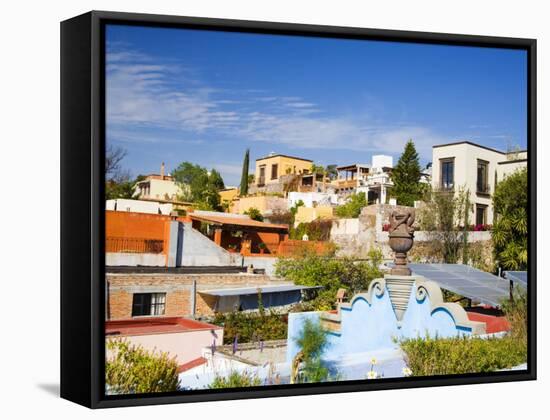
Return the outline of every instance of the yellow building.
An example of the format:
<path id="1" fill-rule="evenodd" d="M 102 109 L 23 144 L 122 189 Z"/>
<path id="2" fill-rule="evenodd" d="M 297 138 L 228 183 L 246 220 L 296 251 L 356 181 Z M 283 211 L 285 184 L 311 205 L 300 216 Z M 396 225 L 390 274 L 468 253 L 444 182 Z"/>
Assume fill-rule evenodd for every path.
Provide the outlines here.
<path id="1" fill-rule="evenodd" d="M 238 197 L 239 193 L 239 189 L 235 187 L 229 187 L 231 188 L 226 188 L 219 191 L 220 198 L 220 202 L 225 205 L 227 205 L 227 208 L 228 212 L 231 207 L 234 200 Z"/>
<path id="2" fill-rule="evenodd" d="M 136 192 L 139 199 L 150 200 L 156 200 L 173 201 L 177 200 L 177 196 L 182 194 L 182 190 L 170 175 L 165 175 L 165 166 L 163 161 L 161 167 L 160 174 L 151 174 L 146 176 L 145 179 L 136 184 Z"/>
<path id="3" fill-rule="evenodd" d="M 278 154 L 273 154 L 266 157 L 262 158 L 256 160 L 255 177 L 255 185 L 258 187 L 262 187 L 266 185 L 278 183 L 281 176 L 292 174 L 299 174 L 310 173 L 313 161 L 312 160 L 289 156 Z"/>
<path id="4" fill-rule="evenodd" d="M 295 217 L 295 224 L 296 226 L 302 223 L 309 223 L 315 220 L 320 219 L 331 219 L 333 216 L 333 207 L 329 206 L 325 206 L 313 207 L 314 208 L 300 206 L 297 210 Z"/>

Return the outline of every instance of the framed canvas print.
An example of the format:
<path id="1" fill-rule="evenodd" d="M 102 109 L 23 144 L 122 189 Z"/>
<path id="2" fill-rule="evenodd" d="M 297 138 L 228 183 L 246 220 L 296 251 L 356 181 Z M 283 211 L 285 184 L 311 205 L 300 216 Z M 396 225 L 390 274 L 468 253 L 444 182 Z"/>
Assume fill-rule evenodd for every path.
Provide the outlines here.
<path id="1" fill-rule="evenodd" d="M 536 159 L 536 40 L 105 12 L 90 12 L 61 23 L 61 158 L 62 164 L 61 397 L 92 408 L 529 380 L 536 379 L 535 163 Z"/>

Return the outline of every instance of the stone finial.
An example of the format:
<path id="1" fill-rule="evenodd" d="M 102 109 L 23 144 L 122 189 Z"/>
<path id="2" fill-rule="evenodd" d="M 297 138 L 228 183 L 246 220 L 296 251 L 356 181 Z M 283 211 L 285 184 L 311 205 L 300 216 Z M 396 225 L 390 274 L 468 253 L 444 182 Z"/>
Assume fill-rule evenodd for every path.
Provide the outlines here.
<path id="1" fill-rule="evenodd" d="M 393 210 L 390 215 L 389 242 L 390 248 L 394 251 L 395 255 L 394 261 L 395 267 L 391 270 L 391 274 L 398 275 L 411 275 L 411 271 L 407 266 L 407 252 L 413 247 L 414 231 L 413 225 L 415 218 L 415 213 L 414 209 L 402 209 L 398 210 Z"/>

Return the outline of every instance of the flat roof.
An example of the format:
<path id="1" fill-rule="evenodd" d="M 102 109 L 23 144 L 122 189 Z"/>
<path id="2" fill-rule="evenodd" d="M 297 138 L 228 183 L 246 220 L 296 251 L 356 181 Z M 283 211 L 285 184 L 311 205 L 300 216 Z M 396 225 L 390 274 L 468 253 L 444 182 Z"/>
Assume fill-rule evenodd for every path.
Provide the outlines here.
<path id="1" fill-rule="evenodd" d="M 359 168 L 363 168 L 370 169 L 371 165 L 367 164 L 348 164 L 350 165 L 339 166 L 335 169 L 338 170 L 350 170 Z"/>
<path id="2" fill-rule="evenodd" d="M 495 149 L 482 145 L 474 143 L 470 141 L 457 141 L 459 142 L 455 142 L 437 145 L 432 146 L 432 148 L 437 148 L 456 145 L 465 144 L 467 144 L 476 147 L 481 148 L 501 154 L 505 155 L 508 153 Z"/>
<path id="3" fill-rule="evenodd" d="M 211 330 L 217 330 L 222 329 L 222 327 L 204 322 L 178 317 L 142 317 L 138 318 L 119 320 L 111 320 L 105 322 L 105 332 L 106 336 L 129 336 L 174 333 Z"/>
<path id="4" fill-rule="evenodd" d="M 499 165 L 515 163 L 527 162 L 529 160 L 527 159 L 517 159 L 515 160 L 511 160 L 499 162 L 496 163 Z"/>
<path id="5" fill-rule="evenodd" d="M 256 161 L 258 161 L 272 158 L 277 157 L 284 157 L 293 159 L 300 160 L 308 162 L 313 162 L 312 160 L 298 157 L 288 155 L 280 154 L 273 154 L 275 155 L 271 155 L 256 159 Z"/>
<path id="6" fill-rule="evenodd" d="M 257 228 L 272 229 L 276 229 L 288 231 L 289 229 L 288 225 L 275 224 L 257 221 L 258 220 L 248 219 L 237 217 L 214 216 L 212 215 L 197 215 L 193 213 L 189 213 L 188 216 L 193 220 L 207 222 L 219 225 L 230 225 L 248 227 Z"/>
<path id="7" fill-rule="evenodd" d="M 297 291 L 322 288 L 322 286 L 311 286 L 289 285 L 268 285 L 264 286 L 247 287 L 237 288 L 216 289 L 206 290 L 198 290 L 199 293 L 217 296 L 230 296 L 253 295 L 257 295 L 259 290 L 262 294 L 277 293 L 291 291 Z"/>

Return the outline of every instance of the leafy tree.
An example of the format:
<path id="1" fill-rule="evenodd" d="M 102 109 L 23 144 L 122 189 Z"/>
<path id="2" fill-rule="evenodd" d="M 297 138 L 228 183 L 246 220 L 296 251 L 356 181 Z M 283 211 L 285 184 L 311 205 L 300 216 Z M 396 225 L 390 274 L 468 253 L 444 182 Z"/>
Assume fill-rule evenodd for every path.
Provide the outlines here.
<path id="1" fill-rule="evenodd" d="M 462 187 L 457 192 L 444 190 L 437 190 L 429 191 L 426 195 L 425 202 L 425 206 L 419 211 L 420 229 L 429 232 L 434 249 L 434 255 L 438 254 L 442 255 L 444 263 L 457 263 L 462 249 L 463 253 L 463 260 L 468 255 L 466 247 L 468 246 L 467 235 L 468 220 L 471 209 L 471 204 L 469 200 L 470 192 Z"/>
<path id="2" fill-rule="evenodd" d="M 394 185 L 392 188 L 392 195 L 396 198 L 399 205 L 409 206 L 413 206 L 414 202 L 421 199 L 424 192 L 422 183 L 420 183 L 421 171 L 418 154 L 413 141 L 409 140 L 406 144 L 403 153 L 400 157 L 397 164 L 392 170 L 391 177 Z"/>
<path id="3" fill-rule="evenodd" d="M 335 213 L 338 217 L 345 218 L 358 218 L 360 214 L 363 207 L 367 206 L 366 196 L 364 192 L 360 192 L 352 195 L 345 204 L 336 207 Z"/>
<path id="4" fill-rule="evenodd" d="M 246 150 L 243 162 L 241 179 L 240 186 L 240 195 L 245 197 L 248 193 L 249 177 L 249 149 L 246 149 Z"/>
<path id="5" fill-rule="evenodd" d="M 528 185 L 527 168 L 516 171 L 498 183 L 493 196 L 493 202 L 495 214 L 492 233 L 495 257 L 499 264 L 506 270 L 526 270 L 528 259 L 527 248 L 528 234 L 527 225 Z"/>
<path id="6" fill-rule="evenodd" d="M 122 198 L 123 199 L 131 199 L 136 197 L 136 191 L 135 189 L 136 181 L 133 181 L 128 178 L 124 178 L 118 180 L 112 179 L 107 181 L 105 185 L 105 196 L 106 200 Z"/>
<path id="7" fill-rule="evenodd" d="M 227 377 L 217 375 L 214 380 L 209 386 L 210 389 L 236 388 L 257 386 L 261 385 L 261 381 L 259 377 L 250 373 L 246 371 L 240 372 L 236 371 L 232 371 Z"/>
<path id="8" fill-rule="evenodd" d="M 221 190 L 225 188 L 225 185 L 223 179 L 221 175 L 216 169 L 212 169 L 208 175 L 208 183 L 218 190 Z"/>
<path id="9" fill-rule="evenodd" d="M 220 210 L 222 209 L 219 191 L 224 188 L 224 183 L 220 174 L 217 170 L 213 169 L 209 173 L 207 169 L 199 165 L 188 162 L 182 162 L 172 174 L 174 178 L 184 193 L 182 197 L 182 201 L 190 201 L 196 203 L 199 209 L 208 210 Z"/>
<path id="10" fill-rule="evenodd" d="M 177 391 L 179 387 L 178 366 L 175 358 L 170 358 L 167 353 L 160 353 L 150 352 L 125 340 L 108 340 L 106 344 L 107 350 L 112 353 L 112 357 L 107 357 L 105 366 L 106 382 L 110 394 L 127 394 Z"/>
<path id="11" fill-rule="evenodd" d="M 265 220 L 259 209 L 252 207 L 250 208 L 244 212 L 244 214 L 249 216 L 252 220 L 261 221 Z"/>

